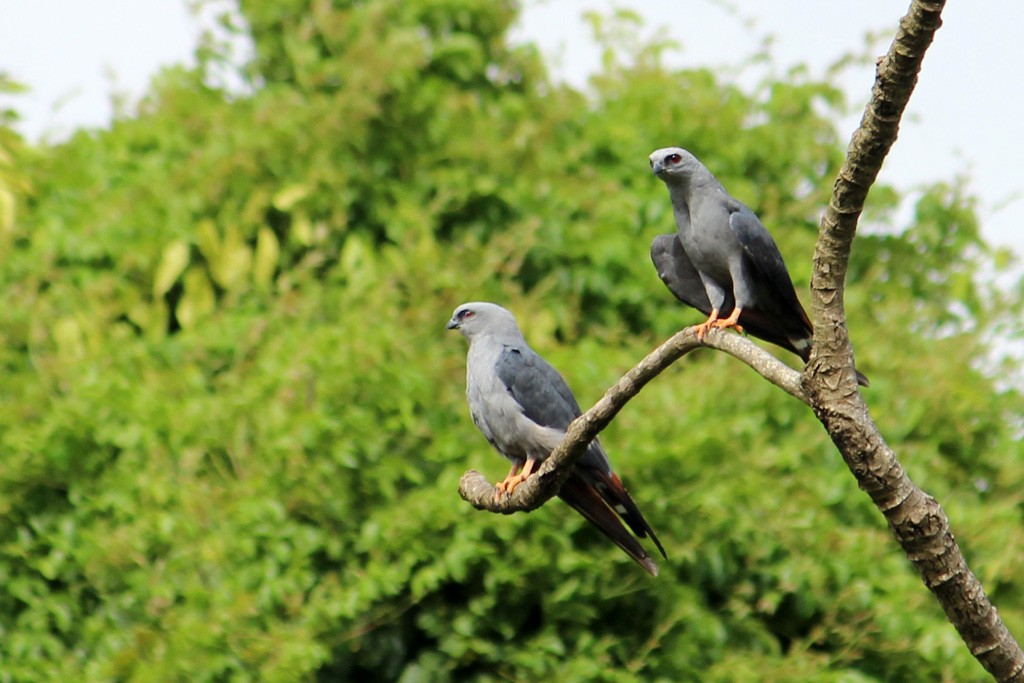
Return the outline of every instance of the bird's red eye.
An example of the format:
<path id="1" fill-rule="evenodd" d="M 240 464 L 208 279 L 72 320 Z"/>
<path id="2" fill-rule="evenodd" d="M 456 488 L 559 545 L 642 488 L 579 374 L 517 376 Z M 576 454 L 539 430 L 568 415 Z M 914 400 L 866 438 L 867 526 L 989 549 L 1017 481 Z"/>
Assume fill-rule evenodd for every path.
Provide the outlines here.
<path id="1" fill-rule="evenodd" d="M 680 154 L 674 153 L 666 157 L 666 161 L 672 164 L 675 164 L 680 162 L 682 158 Z"/>
<path id="2" fill-rule="evenodd" d="M 465 309 L 460 312 L 458 317 L 461 319 L 465 319 L 470 318 L 474 316 L 474 311 L 467 309 Z"/>

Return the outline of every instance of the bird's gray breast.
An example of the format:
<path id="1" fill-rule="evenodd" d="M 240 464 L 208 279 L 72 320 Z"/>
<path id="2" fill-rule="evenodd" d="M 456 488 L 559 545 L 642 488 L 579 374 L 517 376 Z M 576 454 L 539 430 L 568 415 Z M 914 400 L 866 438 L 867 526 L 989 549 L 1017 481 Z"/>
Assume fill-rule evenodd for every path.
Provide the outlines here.
<path id="1" fill-rule="evenodd" d="M 467 361 L 467 397 L 473 421 L 496 450 L 512 461 L 519 462 L 529 457 L 544 459 L 561 439 L 563 431 L 540 426 L 524 414 L 523 407 L 515 399 L 496 371 L 496 365 L 505 349 L 502 343 L 491 340 L 480 340 L 470 345 Z"/>
<path id="2" fill-rule="evenodd" d="M 684 249 L 697 270 L 713 279 L 727 291 L 731 290 L 732 277 L 731 273 L 743 257 L 743 248 L 729 224 L 730 213 L 726 205 L 727 197 L 720 188 L 693 194 L 688 203 L 689 214 L 687 224 L 680 229 L 680 241 Z"/>

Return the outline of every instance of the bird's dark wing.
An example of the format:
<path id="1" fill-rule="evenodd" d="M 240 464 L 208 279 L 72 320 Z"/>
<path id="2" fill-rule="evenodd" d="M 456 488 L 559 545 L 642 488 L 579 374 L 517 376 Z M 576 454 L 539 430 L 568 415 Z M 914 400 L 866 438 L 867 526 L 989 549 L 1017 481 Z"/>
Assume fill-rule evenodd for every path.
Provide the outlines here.
<path id="1" fill-rule="evenodd" d="M 797 339 L 810 341 L 813 329 L 804 309 L 797 296 L 792 281 L 778 248 L 770 234 L 753 212 L 737 200 L 730 198 L 728 207 L 730 212 L 729 219 L 730 226 L 742 245 L 746 256 L 760 282 L 752 289 L 757 292 L 757 308 L 767 317 L 763 322 L 768 323 L 792 343 L 782 345 L 788 347 Z"/>
<path id="2" fill-rule="evenodd" d="M 496 372 L 510 394 L 522 407 L 525 416 L 542 426 L 565 430 L 575 418 L 582 414 L 582 410 L 564 379 L 549 363 L 527 346 L 520 348 L 506 345 L 496 365 Z M 595 438 L 580 462 L 611 472 L 611 466 L 599 443 Z"/>
<path id="3" fill-rule="evenodd" d="M 514 399 L 522 406 L 525 415 L 539 425 L 564 430 L 582 411 L 565 381 L 551 365 L 527 346 L 518 347 L 506 345 L 496 363 L 495 369 L 498 376 Z"/>
<path id="4" fill-rule="evenodd" d="M 813 327 L 797 295 L 790 276 L 776 244 L 767 230 L 751 210 L 735 199 L 730 199 L 730 226 L 741 242 L 745 253 L 761 280 L 756 306 L 743 310 L 739 322 L 751 334 L 796 353 L 805 362 L 809 361 L 813 332 Z M 855 369 L 858 383 L 862 386 L 869 386 L 868 377 Z"/>
<path id="5" fill-rule="evenodd" d="M 711 309 L 711 305 L 704 286 L 696 269 L 685 252 L 677 233 L 656 235 L 651 245 L 651 257 L 659 277 L 674 296 L 685 304 L 709 316 Z"/>

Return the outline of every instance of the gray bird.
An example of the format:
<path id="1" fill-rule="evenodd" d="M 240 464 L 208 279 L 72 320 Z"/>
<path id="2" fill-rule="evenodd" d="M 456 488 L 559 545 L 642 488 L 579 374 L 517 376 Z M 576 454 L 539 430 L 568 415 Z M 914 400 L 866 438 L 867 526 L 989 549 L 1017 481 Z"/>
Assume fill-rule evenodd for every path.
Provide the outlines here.
<path id="1" fill-rule="evenodd" d="M 649 158 L 652 172 L 668 186 L 677 228 L 676 235 L 658 235 L 651 244 L 651 256 L 660 278 L 678 299 L 706 314 L 708 318 L 696 327 L 697 338 L 701 340 L 708 329 L 733 327 L 793 352 L 806 363 L 810 356 L 813 327 L 799 299 L 777 246 L 767 229 L 750 209 L 730 195 L 706 167 L 694 156 L 683 148 L 671 147 L 654 151 Z M 868 386 L 867 377 L 857 372 L 858 383 Z"/>
<path id="2" fill-rule="evenodd" d="M 512 314 L 494 303 L 472 302 L 457 306 L 446 328 L 459 330 L 469 342 L 467 361 L 467 397 L 473 422 L 494 448 L 513 463 L 505 479 L 497 484 L 498 494 L 509 493 L 527 478 L 561 441 L 570 423 L 581 414 L 581 409 L 562 376 L 527 344 Z M 595 438 L 559 491 L 559 497 L 582 515 L 653 576 L 657 576 L 659 568 L 635 537 L 625 529 L 619 516 L 639 538 L 650 537 L 664 558 L 665 553 L 657 537 L 614 471 L 600 442 Z"/>

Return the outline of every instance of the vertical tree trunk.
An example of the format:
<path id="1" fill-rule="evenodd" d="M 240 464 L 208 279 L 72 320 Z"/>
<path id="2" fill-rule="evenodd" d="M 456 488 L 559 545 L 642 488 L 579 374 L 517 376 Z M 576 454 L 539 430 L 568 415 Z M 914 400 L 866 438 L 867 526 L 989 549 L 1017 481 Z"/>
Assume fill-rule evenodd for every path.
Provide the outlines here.
<path id="1" fill-rule="evenodd" d="M 976 577 L 972 574 L 950 531 L 948 519 L 940 505 L 911 481 L 879 432 L 859 392 L 854 377 L 852 352 L 845 324 L 844 285 L 851 245 L 866 197 L 897 134 L 899 123 L 916 82 L 924 55 L 941 23 L 942 0 L 914 0 L 887 54 L 879 60 L 874 88 L 860 125 L 853 136 L 821 226 L 815 252 L 812 286 L 815 337 L 811 359 L 804 373 L 803 386 L 813 408 L 863 490 L 868 493 L 885 518 L 908 557 L 978 661 L 999 681 L 1024 681 L 1024 653 L 1001 620 Z"/>

